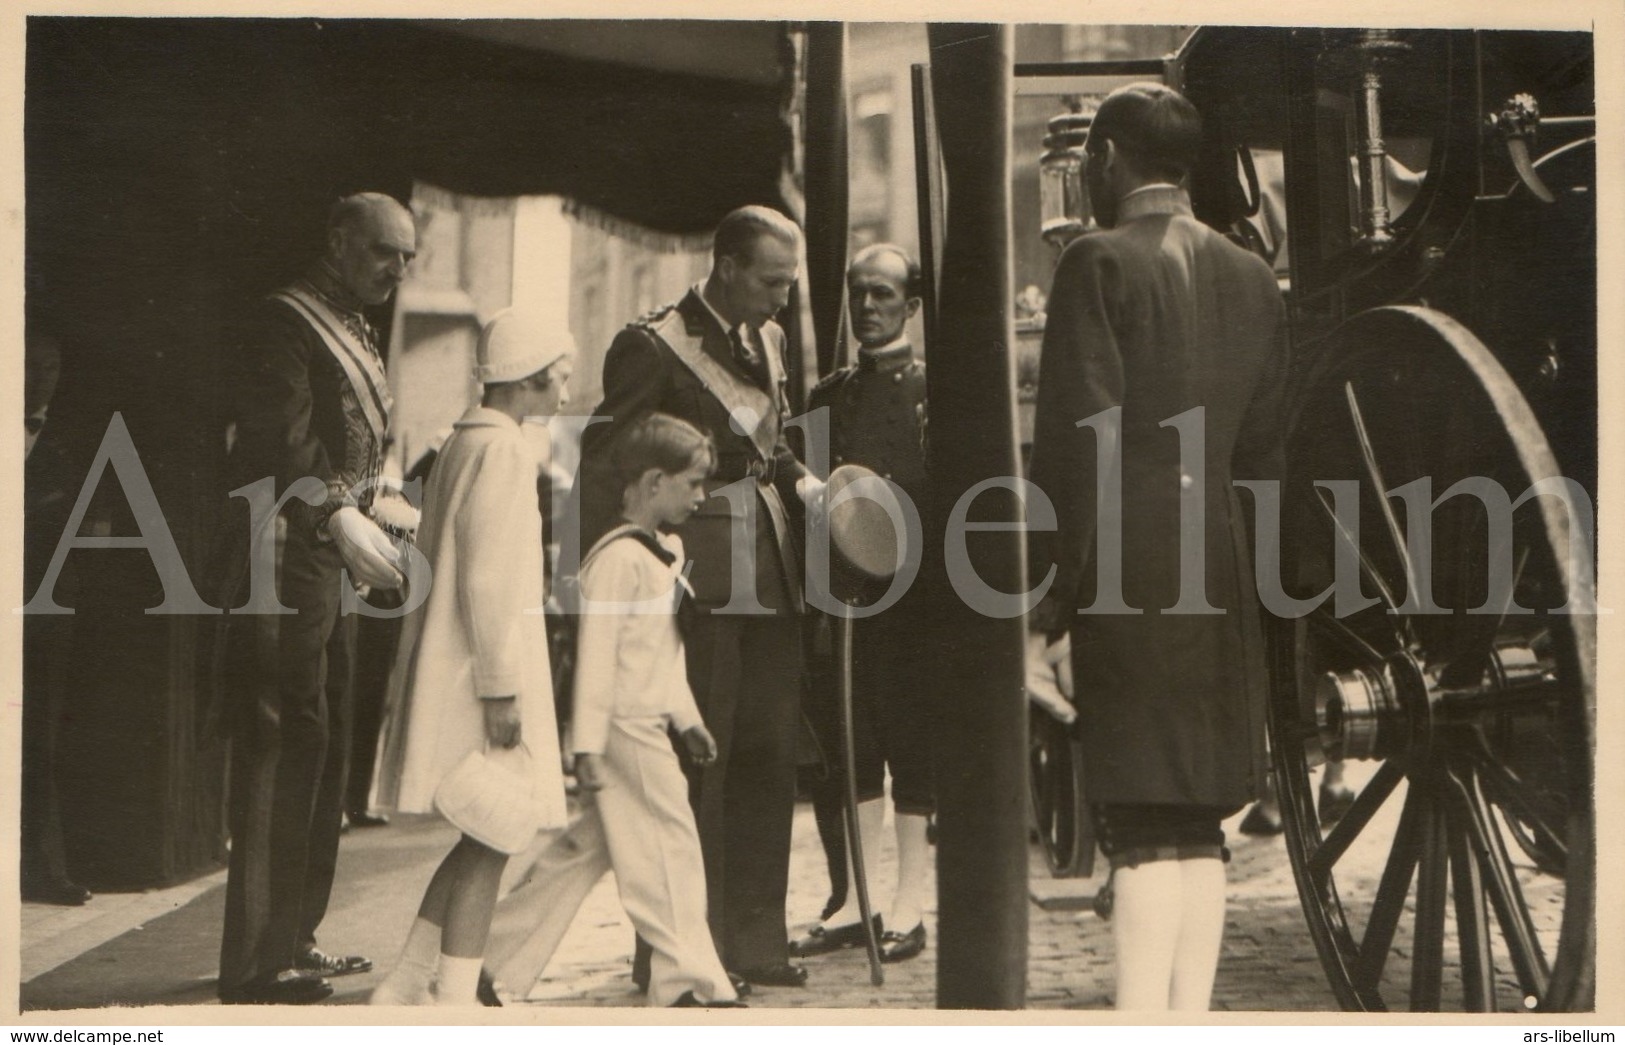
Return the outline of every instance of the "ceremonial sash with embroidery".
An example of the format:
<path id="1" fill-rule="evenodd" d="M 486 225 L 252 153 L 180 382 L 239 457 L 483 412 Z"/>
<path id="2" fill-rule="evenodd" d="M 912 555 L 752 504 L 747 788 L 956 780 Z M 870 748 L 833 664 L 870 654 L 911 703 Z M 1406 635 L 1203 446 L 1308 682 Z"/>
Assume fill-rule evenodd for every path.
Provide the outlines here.
<path id="1" fill-rule="evenodd" d="M 330 305 L 304 287 L 296 285 L 281 289 L 270 296 L 289 305 L 314 328 L 347 377 L 378 444 L 384 441 L 392 401 L 381 362 L 369 346 L 350 330 L 344 320 Z"/>

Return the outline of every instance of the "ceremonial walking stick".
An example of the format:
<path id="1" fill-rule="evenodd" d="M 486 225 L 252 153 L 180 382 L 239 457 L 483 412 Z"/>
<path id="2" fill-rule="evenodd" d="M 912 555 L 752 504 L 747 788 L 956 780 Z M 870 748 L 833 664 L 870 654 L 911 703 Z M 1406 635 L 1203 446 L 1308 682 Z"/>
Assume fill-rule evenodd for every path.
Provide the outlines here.
<path id="1" fill-rule="evenodd" d="M 846 781 L 844 815 L 853 877 L 858 899 L 870 966 L 871 982 L 876 988 L 884 984 L 884 978 L 867 885 L 863 850 L 857 810 L 857 785 L 855 774 L 852 677 L 852 650 L 853 618 L 850 612 L 852 603 L 846 602 L 840 620 L 840 682 L 839 691 L 842 715 L 844 759 Z"/>

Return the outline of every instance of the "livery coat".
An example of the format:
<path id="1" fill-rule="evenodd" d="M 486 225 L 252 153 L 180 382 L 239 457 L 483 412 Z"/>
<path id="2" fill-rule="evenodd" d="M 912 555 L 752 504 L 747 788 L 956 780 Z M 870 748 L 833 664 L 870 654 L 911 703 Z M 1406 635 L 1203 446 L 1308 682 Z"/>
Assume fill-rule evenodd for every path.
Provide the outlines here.
<path id="1" fill-rule="evenodd" d="M 1275 418 L 1284 375 L 1282 298 L 1269 266 L 1193 218 L 1184 192 L 1165 185 L 1126 196 L 1118 227 L 1085 236 L 1068 246 L 1057 267 L 1043 342 L 1031 476 L 1058 509 L 1058 531 L 1033 535 L 1035 581 L 1057 566 L 1056 581 L 1037 614 L 1040 626 L 1071 629 L 1087 792 L 1095 803 L 1245 804 L 1263 784 L 1266 681 L 1260 612 L 1254 587 L 1249 532 L 1232 479 L 1273 474 L 1277 451 Z M 1097 428 L 1078 424 L 1112 410 L 1121 453 L 1121 527 L 1114 535 L 1109 499 L 1104 519 L 1097 519 Z M 1181 538 L 1204 553 L 1201 574 L 1184 578 L 1187 592 L 1201 583 L 1213 612 L 1169 612 L 1181 601 Z M 1077 613 L 1112 592 L 1096 580 L 1120 562 L 1124 612 Z M 1193 447 L 1182 454 L 1182 429 Z"/>

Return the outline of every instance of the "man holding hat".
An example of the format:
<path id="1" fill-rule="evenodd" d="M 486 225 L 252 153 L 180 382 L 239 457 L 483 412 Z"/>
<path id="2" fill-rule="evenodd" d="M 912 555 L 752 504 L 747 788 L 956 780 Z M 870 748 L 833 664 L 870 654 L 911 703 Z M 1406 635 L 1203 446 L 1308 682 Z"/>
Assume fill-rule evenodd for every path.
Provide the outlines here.
<path id="1" fill-rule="evenodd" d="M 418 547 L 431 565 L 431 587 L 421 607 L 405 617 L 396 676 L 406 681 L 385 738 L 380 802 L 407 813 L 433 812 L 440 783 L 472 752 L 525 747 L 538 827 L 563 827 L 566 817 L 545 619 L 542 522 L 535 492 L 540 463 L 520 428 L 525 419 L 551 417 L 566 401 L 573 343 L 567 331 L 551 330 L 510 309 L 490 320 L 479 339 L 477 376 L 484 386 L 482 402 L 466 411 L 438 456 L 425 491 Z M 438 868 L 426 891 L 398 963 L 372 995 L 375 1004 L 472 1005 L 506 854 L 485 842 L 479 825 L 446 813 L 464 835 Z"/>
<path id="2" fill-rule="evenodd" d="M 705 861 L 711 929 L 725 966 L 755 985 L 783 987 L 803 986 L 807 970 L 787 962 L 786 911 L 802 675 L 800 562 L 788 509 L 811 479 L 789 448 L 782 429 L 786 412 L 785 333 L 772 319 L 785 306 L 798 274 L 800 230 L 788 217 L 763 206 L 745 206 L 726 215 L 716 228 L 710 276 L 681 300 L 627 326 L 615 338 L 603 363 L 604 398 L 593 414 L 610 420 L 584 430 L 580 473 L 573 497 L 580 528 L 562 532 L 559 576 L 570 576 L 573 562 L 617 521 L 621 492 L 608 460 L 619 434 L 653 410 L 673 415 L 710 434 L 717 448 L 717 468 L 701 510 L 678 529 L 691 560 L 695 610 L 685 635 L 690 686 L 719 747 L 718 760 L 702 769 L 691 766 L 692 797 Z"/>
<path id="3" fill-rule="evenodd" d="M 229 468 L 233 490 L 251 489 L 258 504 L 272 481 L 277 518 L 234 519 L 220 576 L 225 603 L 238 611 L 224 619 L 241 671 L 232 678 L 231 847 L 218 992 L 226 1003 L 301 1004 L 319 1001 L 333 992 L 325 977 L 369 971 L 370 960 L 317 950 L 314 933 L 326 911 L 336 866 L 350 734 L 350 680 L 354 620 L 339 613 L 345 582 L 389 590 L 402 584 L 395 546 L 367 514 L 386 436 L 391 401 L 376 336 L 364 312 L 389 300 L 416 252 L 416 229 L 410 211 L 386 194 L 362 193 L 339 200 L 329 212 L 326 253 L 305 277 L 271 294 L 250 319 L 233 406 L 236 439 Z M 273 606 L 253 578 L 267 561 L 277 562 Z M 318 479 L 314 505 L 289 489 Z"/>

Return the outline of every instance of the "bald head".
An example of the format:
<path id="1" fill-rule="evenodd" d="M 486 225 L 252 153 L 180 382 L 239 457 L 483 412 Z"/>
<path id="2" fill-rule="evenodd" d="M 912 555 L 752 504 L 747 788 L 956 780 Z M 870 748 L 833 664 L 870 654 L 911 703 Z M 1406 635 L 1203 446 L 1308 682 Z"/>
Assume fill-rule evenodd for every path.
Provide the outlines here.
<path id="1" fill-rule="evenodd" d="M 409 210 L 395 199 L 382 193 L 367 192 L 344 197 L 333 204 L 328 217 L 328 260 L 344 285 L 365 304 L 376 305 L 385 302 L 404 278 L 409 264 L 417 252 L 415 224 Z"/>

